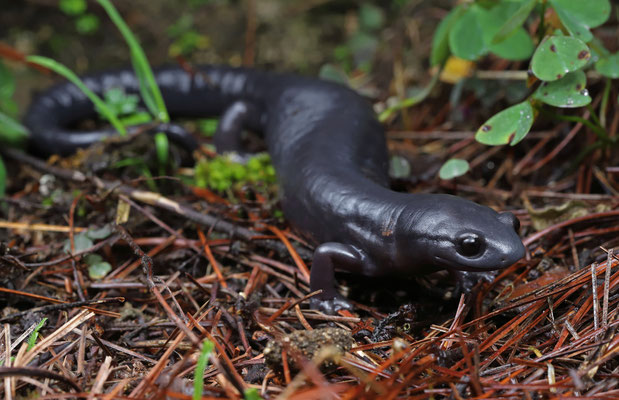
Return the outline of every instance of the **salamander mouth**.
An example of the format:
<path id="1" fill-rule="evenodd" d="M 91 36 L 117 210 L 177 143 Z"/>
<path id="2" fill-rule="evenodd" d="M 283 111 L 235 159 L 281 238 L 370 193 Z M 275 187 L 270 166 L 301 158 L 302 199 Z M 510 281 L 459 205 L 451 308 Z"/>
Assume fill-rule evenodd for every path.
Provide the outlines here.
<path id="1" fill-rule="evenodd" d="M 448 270 L 461 271 L 465 271 L 480 272 L 499 269 L 501 268 L 501 266 L 497 266 L 490 268 L 479 267 L 463 264 L 458 263 L 456 262 L 452 262 L 444 258 L 434 254 L 435 265 L 443 268 Z"/>

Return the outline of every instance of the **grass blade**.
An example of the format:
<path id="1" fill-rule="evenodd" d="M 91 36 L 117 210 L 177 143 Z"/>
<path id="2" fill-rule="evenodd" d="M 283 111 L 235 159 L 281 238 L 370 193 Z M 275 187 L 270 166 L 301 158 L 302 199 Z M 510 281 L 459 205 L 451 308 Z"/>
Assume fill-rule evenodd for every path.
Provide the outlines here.
<path id="1" fill-rule="evenodd" d="M 529 15 L 537 3 L 537 0 L 525 0 L 522 4 L 520 8 L 505 22 L 497 33 L 496 33 L 491 42 L 493 44 L 497 44 L 501 42 L 511 35 L 516 29 L 523 25 Z"/>
<path id="2" fill-rule="evenodd" d="M 47 318 L 43 318 L 37 325 L 34 330 L 33 330 L 29 336 L 28 340 L 27 351 L 31 350 L 35 345 L 39 334 L 40 329 L 43 327 L 47 320 Z"/>
<path id="3" fill-rule="evenodd" d="M 202 347 L 201 352 L 197 361 L 196 367 L 194 373 L 194 389 L 192 397 L 193 400 L 200 400 L 202 396 L 204 384 L 204 373 L 208 364 L 209 357 L 212 352 L 214 348 L 214 343 L 208 340 L 204 340 Z"/>
<path id="4" fill-rule="evenodd" d="M 105 10 L 110 18 L 119 30 L 129 46 L 136 74 L 140 83 L 140 90 L 145 103 L 151 112 L 159 121 L 167 123 L 170 119 L 159 88 L 155 80 L 154 75 L 143 50 L 138 41 L 113 5 L 110 0 L 96 0 Z"/>
<path id="5" fill-rule="evenodd" d="M 125 127 L 120 121 L 115 114 L 100 97 L 91 90 L 83 83 L 79 77 L 65 66 L 52 59 L 41 56 L 27 56 L 27 61 L 47 68 L 61 75 L 77 86 L 93 103 L 101 113 L 114 127 L 123 137 L 127 134 Z"/>
<path id="6" fill-rule="evenodd" d="M 411 107 L 419 103 L 423 100 L 429 95 L 436 84 L 437 83 L 442 70 L 442 67 L 433 77 L 430 83 L 425 87 L 416 95 L 402 100 L 396 104 L 388 108 L 379 114 L 378 118 L 380 122 L 384 122 L 391 117 L 392 114 L 396 112 L 406 108 Z"/>
<path id="7" fill-rule="evenodd" d="M 155 145 L 158 162 L 159 162 L 159 166 L 163 168 L 168 163 L 169 159 L 169 143 L 168 138 L 165 133 L 161 132 L 155 133 Z"/>
<path id="8" fill-rule="evenodd" d="M 24 144 L 29 134 L 28 129 L 16 120 L 9 116 L 1 112 L 0 113 L 0 142 L 7 143 L 11 145 L 19 145 Z"/>
<path id="9" fill-rule="evenodd" d="M 0 156 L 0 198 L 4 198 L 4 197 L 6 193 L 6 183 L 7 175 L 5 166 L 2 158 Z"/>

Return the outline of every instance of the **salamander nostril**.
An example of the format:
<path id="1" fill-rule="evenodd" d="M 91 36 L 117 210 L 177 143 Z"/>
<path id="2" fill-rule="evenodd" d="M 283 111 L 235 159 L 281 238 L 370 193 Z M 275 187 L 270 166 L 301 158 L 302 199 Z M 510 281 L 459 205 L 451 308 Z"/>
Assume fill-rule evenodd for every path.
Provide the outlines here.
<path id="1" fill-rule="evenodd" d="M 509 212 L 503 212 L 499 214 L 499 220 L 503 223 L 509 226 L 512 226 L 516 232 L 518 232 L 520 228 L 520 222 L 519 220 L 513 213 Z"/>

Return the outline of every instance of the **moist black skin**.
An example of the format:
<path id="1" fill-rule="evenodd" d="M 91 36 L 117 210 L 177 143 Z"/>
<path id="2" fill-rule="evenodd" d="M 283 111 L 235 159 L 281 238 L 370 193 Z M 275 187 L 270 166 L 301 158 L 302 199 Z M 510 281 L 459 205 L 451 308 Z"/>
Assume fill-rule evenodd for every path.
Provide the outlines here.
<path id="1" fill-rule="evenodd" d="M 455 196 L 399 193 L 388 189 L 388 153 L 383 128 L 377 120 L 370 103 L 350 89 L 335 83 L 304 77 L 220 66 L 203 66 L 190 73 L 178 67 L 162 67 L 154 72 L 171 116 L 193 117 L 222 116 L 214 141 L 219 152 L 241 151 L 241 131 L 247 129 L 263 132 L 283 195 L 281 200 L 286 219 L 317 243 L 311 273 L 311 290 L 322 289 L 322 293 L 312 299 L 311 306 L 331 314 L 351 304 L 335 290 L 334 269 L 372 276 L 412 276 L 442 269 L 458 272 L 484 272 L 508 267 L 523 257 L 525 249 L 518 235 L 518 219 L 511 213 L 498 213 L 489 208 Z M 36 97 L 24 120 L 31 132 L 31 147 L 39 154 L 68 154 L 113 134 L 110 130 L 80 132 L 67 130 L 76 121 L 96 115 L 94 107 L 82 92 L 70 83 L 60 83 Z M 127 93 L 138 93 L 138 81 L 129 69 L 104 72 L 84 77 L 86 85 L 100 95 L 110 87 L 123 87 Z M 195 140 L 186 132 L 173 125 L 159 126 L 171 139 L 190 149 L 196 146 Z"/>

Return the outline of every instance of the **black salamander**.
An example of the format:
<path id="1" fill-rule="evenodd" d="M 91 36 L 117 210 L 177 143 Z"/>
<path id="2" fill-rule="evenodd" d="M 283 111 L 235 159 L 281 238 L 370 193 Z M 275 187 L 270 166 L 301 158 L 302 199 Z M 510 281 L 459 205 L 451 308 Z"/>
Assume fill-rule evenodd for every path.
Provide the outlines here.
<path id="1" fill-rule="evenodd" d="M 247 129 L 263 132 L 282 192 L 281 204 L 286 218 L 298 229 L 311 237 L 317 244 L 311 270 L 311 290 L 322 289 L 322 293 L 311 301 L 313 306 L 331 314 L 351 304 L 335 290 L 334 269 L 371 276 L 410 276 L 442 269 L 466 275 L 469 271 L 484 272 L 508 267 L 523 257 L 525 249 L 518 235 L 519 221 L 511 212 L 498 213 L 489 208 L 455 196 L 440 194 L 411 194 L 395 192 L 389 189 L 387 148 L 383 128 L 376 118 L 369 102 L 350 89 L 335 83 L 303 77 L 227 67 L 205 66 L 190 74 L 179 67 L 163 67 L 154 72 L 171 116 L 193 117 L 222 116 L 214 141 L 219 152 L 241 151 L 241 131 Z M 40 154 L 67 154 L 110 135 L 113 131 L 79 132 L 68 129 L 76 121 L 96 115 L 92 103 L 71 83 L 60 83 L 36 97 L 27 113 L 25 123 L 31 131 L 31 146 Z M 122 87 L 129 93 L 139 93 L 137 79 L 131 70 L 118 70 L 84 77 L 86 85 L 100 95 L 109 88 Z M 190 148 L 197 146 L 194 139 L 174 124 L 157 128 L 166 132 L 172 140 Z"/>

